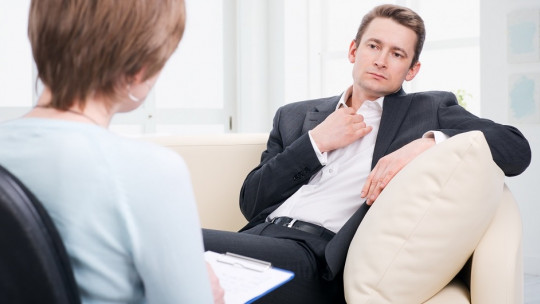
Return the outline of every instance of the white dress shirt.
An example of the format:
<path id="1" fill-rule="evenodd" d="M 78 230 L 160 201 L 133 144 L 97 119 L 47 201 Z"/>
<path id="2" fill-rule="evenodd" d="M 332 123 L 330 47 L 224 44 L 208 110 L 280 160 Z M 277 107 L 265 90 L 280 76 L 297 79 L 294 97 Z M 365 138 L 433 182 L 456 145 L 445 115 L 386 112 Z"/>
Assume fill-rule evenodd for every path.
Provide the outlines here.
<path id="1" fill-rule="evenodd" d="M 268 220 L 281 216 L 285 216 L 319 225 L 337 233 L 344 224 L 365 201 L 365 197 L 361 199 L 360 194 L 370 172 L 373 154 L 383 109 L 384 97 L 381 97 L 374 101 L 365 100 L 356 113 L 363 115 L 366 125 L 373 127 L 372 131 L 362 138 L 342 148 L 321 154 L 310 133 L 310 139 L 319 160 L 324 167 L 311 178 L 308 184 L 304 185 L 273 212 L 268 216 Z M 436 143 L 441 142 L 449 137 L 439 131 L 430 131 L 425 133 L 423 137 L 435 138 Z M 352 85 L 341 96 L 336 108 L 347 107 L 346 102 L 352 94 Z"/>

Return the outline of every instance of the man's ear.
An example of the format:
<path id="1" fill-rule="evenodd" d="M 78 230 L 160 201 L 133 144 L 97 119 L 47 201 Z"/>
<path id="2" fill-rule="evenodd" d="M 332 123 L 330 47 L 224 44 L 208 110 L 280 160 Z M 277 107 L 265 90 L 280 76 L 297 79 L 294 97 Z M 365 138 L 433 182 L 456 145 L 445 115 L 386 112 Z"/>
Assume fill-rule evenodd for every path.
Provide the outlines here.
<path id="1" fill-rule="evenodd" d="M 416 76 L 420 69 L 421 65 L 422 64 L 418 61 L 409 69 L 405 78 L 406 81 L 410 81 L 414 79 L 415 75 Z"/>
<path id="2" fill-rule="evenodd" d="M 353 63 L 355 62 L 356 54 L 357 47 L 356 42 L 355 40 L 352 40 L 349 47 L 348 58 L 351 63 Z"/>

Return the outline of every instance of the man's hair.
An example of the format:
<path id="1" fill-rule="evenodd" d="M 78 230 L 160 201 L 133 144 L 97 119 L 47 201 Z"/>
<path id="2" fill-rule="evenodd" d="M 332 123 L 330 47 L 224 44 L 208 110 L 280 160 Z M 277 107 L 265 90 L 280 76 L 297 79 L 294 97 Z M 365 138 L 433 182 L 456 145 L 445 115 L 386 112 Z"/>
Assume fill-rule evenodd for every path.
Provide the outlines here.
<path id="1" fill-rule="evenodd" d="M 388 18 L 410 29 L 416 33 L 417 38 L 414 56 L 411 65 L 411 67 L 418 62 L 420 54 L 422 50 L 426 34 L 423 19 L 415 12 L 408 8 L 396 5 L 389 4 L 381 5 L 374 8 L 367 14 L 363 18 L 358 30 L 355 40 L 358 47 L 360 41 L 368 26 L 375 18 Z"/>
<path id="2" fill-rule="evenodd" d="M 185 21 L 185 9 L 184 0 L 145 0 L 129 1 L 107 0 L 33 0 L 30 7 L 28 32 L 33 54 L 37 67 L 39 79 L 50 89 L 52 94 L 51 107 L 62 110 L 67 110 L 77 102 L 83 108 L 85 99 L 92 96 L 99 96 L 111 100 L 119 93 L 120 89 L 131 83 L 138 72 L 143 71 L 143 80 L 150 78 L 162 69 L 165 63 L 177 47 L 184 31 Z"/>

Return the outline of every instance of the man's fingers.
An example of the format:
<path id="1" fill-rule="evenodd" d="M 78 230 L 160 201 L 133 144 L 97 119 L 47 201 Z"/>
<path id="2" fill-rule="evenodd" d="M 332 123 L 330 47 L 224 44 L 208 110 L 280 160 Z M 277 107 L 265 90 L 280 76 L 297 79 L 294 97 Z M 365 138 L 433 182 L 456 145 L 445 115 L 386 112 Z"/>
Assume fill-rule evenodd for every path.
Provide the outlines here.
<path id="1" fill-rule="evenodd" d="M 391 180 L 395 175 L 396 174 L 392 171 L 388 171 L 385 176 L 383 180 L 382 181 L 381 186 L 382 188 L 386 187 Z"/>
<path id="2" fill-rule="evenodd" d="M 390 180 L 391 180 L 392 176 L 390 172 L 388 172 L 382 180 L 378 182 L 376 186 L 374 187 L 373 192 L 369 195 L 370 203 L 371 205 L 377 199 L 380 194 L 384 189 Z"/>
<path id="3" fill-rule="evenodd" d="M 364 122 L 364 118 L 363 115 L 359 114 L 354 114 L 352 117 L 352 121 L 356 123 Z"/>
<path id="4" fill-rule="evenodd" d="M 373 127 L 371 126 L 365 126 L 365 127 L 358 129 L 356 133 L 359 139 L 360 138 L 365 136 L 372 131 Z"/>
<path id="5" fill-rule="evenodd" d="M 382 191 L 393 177 L 393 170 L 391 170 L 391 164 L 389 164 L 385 161 L 379 161 L 368 177 L 370 182 L 369 184 L 369 188 L 366 193 L 365 190 L 366 186 L 365 185 L 362 191 L 365 195 L 367 204 L 370 205 L 374 202 Z M 371 179 L 369 179 L 370 175 Z"/>
<path id="6" fill-rule="evenodd" d="M 372 181 L 369 191 L 367 195 L 367 199 L 366 201 L 368 205 L 371 205 L 377 198 L 380 193 L 384 187 L 382 180 L 378 179 L 380 180 L 374 181 Z"/>
<path id="7" fill-rule="evenodd" d="M 374 180 L 372 183 L 373 187 L 370 187 L 370 189 L 366 196 L 367 196 L 367 200 L 366 201 L 368 205 L 371 205 L 377 199 L 380 194 L 388 184 L 393 178 L 399 170 L 395 171 L 391 170 L 388 168 L 386 168 L 386 173 L 385 171 L 375 184 Z"/>
<path id="8" fill-rule="evenodd" d="M 369 175 L 361 191 L 361 197 L 363 198 L 367 197 L 371 183 L 371 178 Z"/>
<path id="9" fill-rule="evenodd" d="M 377 164 L 377 166 L 373 169 L 372 174 L 373 174 L 372 178 L 370 182 L 369 188 L 366 194 L 366 204 L 371 205 L 375 198 L 374 194 L 379 185 L 379 183 L 381 179 L 381 172 L 385 172 L 385 168 L 380 168 L 383 167 L 379 164 Z"/>
<path id="10" fill-rule="evenodd" d="M 372 182 L 373 184 L 373 179 L 377 170 L 379 166 L 378 163 L 373 170 L 372 170 L 368 176 L 364 185 L 361 191 L 361 197 L 364 198 L 368 197 L 369 192 Z"/>
<path id="11" fill-rule="evenodd" d="M 371 193 L 369 198 L 370 202 L 369 204 L 371 205 L 372 204 L 375 202 L 379 195 L 382 191 L 384 187 L 380 184 L 382 183 L 379 183 L 374 187 L 373 192 L 374 193 Z"/>
<path id="12" fill-rule="evenodd" d="M 345 114 L 350 115 L 356 115 L 356 111 L 353 108 L 347 107 L 348 108 L 342 107 L 336 111 L 340 111 Z"/>
<path id="13" fill-rule="evenodd" d="M 372 196 L 373 196 L 373 192 L 377 183 L 372 181 L 372 182 L 368 191 L 366 198 L 366 203 L 367 205 L 371 205 L 373 201 Z"/>

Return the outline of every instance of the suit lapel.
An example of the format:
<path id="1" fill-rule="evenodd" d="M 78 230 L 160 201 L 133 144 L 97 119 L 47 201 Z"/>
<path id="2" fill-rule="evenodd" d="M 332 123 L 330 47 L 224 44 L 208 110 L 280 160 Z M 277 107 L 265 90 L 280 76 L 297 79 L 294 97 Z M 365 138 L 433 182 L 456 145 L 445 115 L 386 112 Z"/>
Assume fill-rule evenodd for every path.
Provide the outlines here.
<path id="1" fill-rule="evenodd" d="M 372 161 L 372 168 L 375 166 L 379 159 L 385 155 L 396 135 L 402 122 L 406 115 L 412 99 L 412 95 L 406 95 L 404 91 L 401 90 L 396 93 L 386 96 L 384 100 L 383 111 L 380 123 L 380 126 L 375 145 Z"/>
<path id="2" fill-rule="evenodd" d="M 303 125 L 302 130 L 302 135 L 312 129 L 326 119 L 331 113 L 335 111 L 336 106 L 341 96 L 337 96 L 329 102 L 326 102 L 315 107 L 311 111 L 307 112 Z"/>

